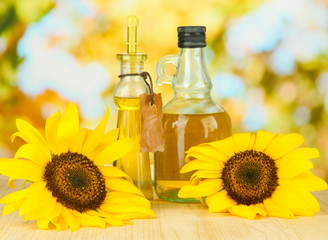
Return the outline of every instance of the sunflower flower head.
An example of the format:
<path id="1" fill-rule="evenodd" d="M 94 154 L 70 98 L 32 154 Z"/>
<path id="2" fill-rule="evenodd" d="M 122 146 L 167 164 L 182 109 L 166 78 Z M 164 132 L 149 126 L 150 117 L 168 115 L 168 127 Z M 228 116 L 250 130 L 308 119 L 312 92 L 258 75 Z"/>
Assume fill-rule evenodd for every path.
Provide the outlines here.
<path id="1" fill-rule="evenodd" d="M 179 192 L 179 198 L 196 198 L 201 200 L 205 197 L 205 203 L 209 208 L 209 212 L 228 212 L 233 215 L 254 219 L 260 216 L 271 216 L 287 218 L 292 218 L 296 215 L 311 216 L 320 211 L 320 205 L 311 192 L 327 189 L 327 183 L 320 178 L 315 176 L 310 170 L 313 166 L 309 159 L 320 157 L 317 148 L 297 148 L 305 141 L 300 134 L 276 134 L 260 130 L 256 134 L 246 133 L 237 134 L 222 140 L 198 145 L 189 149 L 186 156 L 186 165 L 181 169 L 181 173 L 194 171 L 189 184 L 182 187 Z"/>
<path id="2" fill-rule="evenodd" d="M 3 215 L 19 210 L 19 215 L 24 217 L 24 221 L 36 219 L 39 229 L 48 229 L 55 226 L 58 231 L 70 228 L 73 232 L 82 226 L 103 227 L 107 225 L 123 225 L 133 219 L 155 217 L 154 213 L 150 208 L 150 203 L 134 185 L 130 177 L 117 168 L 107 165 L 131 151 L 132 144 L 127 139 L 117 140 L 118 134 L 118 128 L 105 133 L 105 129 L 109 116 L 108 106 L 104 117 L 97 127 L 92 131 L 79 127 L 79 121 L 78 110 L 72 102 L 63 113 L 57 111 L 46 120 L 45 131 L 45 137 L 31 125 L 23 120 L 17 119 L 18 132 L 12 135 L 12 141 L 17 137 L 22 138 L 26 143 L 19 148 L 13 159 L 0 159 L 0 174 L 10 177 L 8 185 L 14 188 L 13 179 L 24 179 L 32 183 L 27 188 L 9 194 L 0 199 L 0 203 L 4 204 Z"/>

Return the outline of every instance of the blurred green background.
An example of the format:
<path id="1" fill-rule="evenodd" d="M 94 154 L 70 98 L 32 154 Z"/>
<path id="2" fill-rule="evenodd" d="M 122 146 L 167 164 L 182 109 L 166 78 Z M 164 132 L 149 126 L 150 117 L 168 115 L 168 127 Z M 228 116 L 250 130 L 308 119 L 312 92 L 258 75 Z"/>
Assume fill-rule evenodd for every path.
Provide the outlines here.
<path id="1" fill-rule="evenodd" d="M 318 147 L 322 156 L 314 161 L 314 172 L 319 176 L 328 179 L 328 0 L 272 0 L 268 1 L 252 0 L 191 0 L 187 1 L 165 0 L 159 1 L 133 0 L 2 0 L 0 3 L 0 145 L 1 157 L 12 156 L 22 142 L 16 141 L 13 145 L 10 141 L 10 135 L 16 131 L 15 118 L 22 118 L 27 120 L 42 131 L 46 118 L 58 108 L 63 110 L 70 101 L 74 101 L 80 108 L 82 126 L 94 127 L 105 112 L 104 102 L 109 105 L 112 114 L 107 129 L 115 128 L 117 111 L 112 99 L 113 88 L 118 81 L 119 64 L 116 58 L 116 53 L 125 52 L 126 34 L 126 17 L 132 14 L 138 16 L 140 24 L 138 34 L 139 45 L 137 50 L 149 54 L 144 68 L 156 79 L 155 74 L 156 62 L 166 54 L 178 54 L 176 27 L 184 25 L 206 25 L 208 45 L 206 51 L 208 69 L 213 83 L 212 95 L 216 102 L 222 105 L 230 113 L 234 132 L 253 132 L 259 129 L 280 133 L 300 132 L 306 140 L 303 146 Z M 164 104 L 172 97 L 171 85 L 155 87 L 156 92 L 162 92 Z"/>

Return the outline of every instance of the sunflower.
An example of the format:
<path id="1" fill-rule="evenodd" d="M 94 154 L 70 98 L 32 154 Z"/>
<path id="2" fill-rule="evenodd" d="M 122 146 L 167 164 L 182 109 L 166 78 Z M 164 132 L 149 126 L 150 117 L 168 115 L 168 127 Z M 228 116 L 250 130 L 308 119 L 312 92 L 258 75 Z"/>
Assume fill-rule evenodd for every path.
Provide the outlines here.
<path id="1" fill-rule="evenodd" d="M 209 208 L 209 212 L 228 212 L 233 215 L 254 219 L 260 216 L 271 216 L 287 218 L 294 218 L 295 215 L 310 216 L 320 211 L 319 203 L 310 192 L 327 189 L 327 183 L 309 171 L 313 166 L 309 159 L 320 157 L 317 148 L 297 148 L 305 141 L 300 134 L 276 134 L 259 130 L 256 134 L 246 133 L 237 134 L 225 139 L 192 147 L 187 151 L 186 162 L 180 173 L 195 171 L 191 177 L 190 184 L 183 186 L 177 195 L 182 198 L 196 198 L 206 203 Z"/>
<path id="2" fill-rule="evenodd" d="M 106 224 L 113 225 L 123 225 L 131 219 L 154 217 L 154 213 L 150 208 L 150 203 L 134 185 L 130 177 L 116 167 L 107 165 L 132 150 L 129 140 L 117 140 L 118 128 L 105 133 L 105 129 L 110 114 L 107 106 L 105 117 L 93 131 L 79 127 L 79 121 L 78 110 L 72 102 L 63 112 L 57 111 L 46 120 L 45 131 L 45 138 L 32 126 L 23 120 L 17 119 L 17 127 L 19 131 L 12 135 L 12 141 L 17 137 L 22 138 L 26 143 L 19 148 L 13 159 L 0 159 L 0 173 L 9 177 L 9 186 L 13 186 L 13 179 L 24 179 L 31 183 L 27 188 L 10 194 L 0 199 L 0 203 L 6 204 L 3 209 L 3 216 L 19 209 L 19 216 L 24 215 L 24 221 L 36 219 L 39 229 L 50 229 L 51 223 L 59 230 L 70 228 L 73 232 L 81 226 L 92 226 L 105 228 Z"/>

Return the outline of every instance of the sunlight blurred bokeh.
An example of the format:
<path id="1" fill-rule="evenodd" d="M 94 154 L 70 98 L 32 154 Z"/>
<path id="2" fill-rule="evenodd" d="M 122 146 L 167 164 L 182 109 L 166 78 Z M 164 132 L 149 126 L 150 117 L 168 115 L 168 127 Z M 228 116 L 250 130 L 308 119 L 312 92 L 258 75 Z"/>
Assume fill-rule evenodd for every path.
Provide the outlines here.
<path id="1" fill-rule="evenodd" d="M 26 1 L 0 1 L 0 148 L 2 157 L 11 155 L 21 143 L 17 141 L 13 145 L 10 141 L 10 135 L 16 131 L 15 118 L 19 117 L 27 120 L 39 128 L 44 127 L 45 119 L 58 109 L 63 109 L 70 101 L 74 101 L 81 110 L 81 124 L 92 128 L 105 112 L 105 103 L 109 106 L 111 113 L 108 129 L 115 128 L 117 111 L 112 98 L 113 89 L 118 80 L 119 64 L 115 57 L 117 53 L 125 52 L 126 34 L 126 17 L 132 14 L 138 16 L 140 23 L 138 34 L 139 45 L 137 50 L 149 54 L 144 68 L 156 79 L 155 70 L 158 60 L 166 54 L 178 54 L 176 27 L 186 25 L 206 25 L 208 45 L 206 49 L 207 65 L 213 84 L 212 95 L 216 102 L 224 106 L 231 116 L 234 132 L 254 131 L 262 129 L 280 133 L 299 132 L 306 138 L 305 146 L 320 148 L 321 158 L 314 161 L 316 175 L 328 178 L 328 6 L 325 0 L 234 0 L 226 1 L 222 0 L 184 1 L 163 0 L 159 1 L 134 0 L 30 0 Z M 171 85 L 155 86 L 155 91 L 163 94 L 164 105 L 172 96 Z"/>

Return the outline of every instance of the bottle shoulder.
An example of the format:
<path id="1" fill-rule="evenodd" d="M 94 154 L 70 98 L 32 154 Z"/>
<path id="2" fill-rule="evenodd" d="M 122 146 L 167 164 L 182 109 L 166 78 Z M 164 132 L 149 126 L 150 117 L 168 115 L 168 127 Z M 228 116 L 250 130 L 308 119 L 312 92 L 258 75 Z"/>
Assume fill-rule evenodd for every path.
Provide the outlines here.
<path id="1" fill-rule="evenodd" d="M 124 80 L 122 80 L 115 86 L 113 94 L 114 97 L 129 98 L 140 97 L 140 95 L 144 93 L 148 93 L 149 91 L 147 86 L 142 79 L 137 79 L 139 80 L 132 80 L 134 81 L 128 80 L 130 81 Z"/>
<path id="2" fill-rule="evenodd" d="M 206 99 L 192 98 L 185 99 L 181 98 L 174 98 L 166 104 L 163 108 L 163 113 L 170 114 L 204 114 L 217 113 L 226 112 L 226 111 L 221 105 L 217 104 L 210 98 Z"/>

